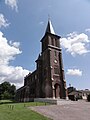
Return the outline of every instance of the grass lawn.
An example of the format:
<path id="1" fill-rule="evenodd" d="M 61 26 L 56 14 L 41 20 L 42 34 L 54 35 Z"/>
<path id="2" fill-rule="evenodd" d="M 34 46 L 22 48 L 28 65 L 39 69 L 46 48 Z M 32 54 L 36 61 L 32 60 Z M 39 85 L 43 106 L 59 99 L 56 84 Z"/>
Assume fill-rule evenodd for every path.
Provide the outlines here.
<path id="1" fill-rule="evenodd" d="M 37 106 L 44 105 L 46 104 L 44 103 L 29 102 L 27 103 L 14 103 L 4 104 L 0 104 L 0 120 L 50 120 L 50 119 L 43 116 L 29 109 L 28 106 L 34 106 L 39 105 Z"/>

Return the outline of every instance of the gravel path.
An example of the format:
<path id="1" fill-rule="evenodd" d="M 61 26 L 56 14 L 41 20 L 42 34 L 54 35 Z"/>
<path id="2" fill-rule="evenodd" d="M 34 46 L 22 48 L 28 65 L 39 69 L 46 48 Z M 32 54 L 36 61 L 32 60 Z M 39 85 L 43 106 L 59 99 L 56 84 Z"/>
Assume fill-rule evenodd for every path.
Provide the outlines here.
<path id="1" fill-rule="evenodd" d="M 31 109 L 50 118 L 54 120 L 90 120 L 90 102 L 80 101 L 76 102 L 74 102 L 70 104 L 71 103 L 67 104 L 66 105 L 66 101 L 65 104 L 57 105 L 43 106 L 30 107 L 30 109 Z"/>

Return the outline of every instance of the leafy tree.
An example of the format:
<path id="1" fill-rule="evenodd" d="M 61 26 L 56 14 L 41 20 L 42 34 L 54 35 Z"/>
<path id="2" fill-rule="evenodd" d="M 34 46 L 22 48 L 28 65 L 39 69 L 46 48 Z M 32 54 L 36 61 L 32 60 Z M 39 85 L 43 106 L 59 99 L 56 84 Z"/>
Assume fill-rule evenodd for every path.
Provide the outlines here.
<path id="1" fill-rule="evenodd" d="M 10 94 L 12 99 L 15 97 L 16 87 L 15 85 L 11 85 L 10 90 L 9 88 L 9 92 Z"/>
<path id="2" fill-rule="evenodd" d="M 12 85 L 8 82 L 2 82 L 4 83 L 0 84 L 0 99 L 14 99 L 16 88 L 16 86 L 14 85 Z"/>
<path id="3" fill-rule="evenodd" d="M 6 91 L 10 91 L 9 90 L 11 86 L 12 85 L 8 82 L 4 82 L 1 84 L 2 92 Z"/>
<path id="4" fill-rule="evenodd" d="M 1 99 L 10 99 L 10 94 L 6 91 L 2 94 L 1 95 Z"/>

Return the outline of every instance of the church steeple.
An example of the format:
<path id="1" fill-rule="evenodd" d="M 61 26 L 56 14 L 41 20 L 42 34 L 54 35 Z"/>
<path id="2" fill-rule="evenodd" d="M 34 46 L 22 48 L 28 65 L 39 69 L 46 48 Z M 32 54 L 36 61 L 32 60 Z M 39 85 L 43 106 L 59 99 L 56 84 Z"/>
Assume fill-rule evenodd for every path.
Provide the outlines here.
<path id="1" fill-rule="evenodd" d="M 52 24 L 50 19 L 49 18 L 47 26 L 45 34 L 46 33 L 48 33 L 46 32 L 53 34 L 55 34 Z"/>
<path id="2" fill-rule="evenodd" d="M 48 19 L 48 22 L 44 36 L 41 40 L 42 44 L 42 53 L 44 51 L 51 46 L 55 47 L 60 48 L 60 40 L 59 42 L 60 36 L 56 35 L 55 33 L 50 19 Z"/>

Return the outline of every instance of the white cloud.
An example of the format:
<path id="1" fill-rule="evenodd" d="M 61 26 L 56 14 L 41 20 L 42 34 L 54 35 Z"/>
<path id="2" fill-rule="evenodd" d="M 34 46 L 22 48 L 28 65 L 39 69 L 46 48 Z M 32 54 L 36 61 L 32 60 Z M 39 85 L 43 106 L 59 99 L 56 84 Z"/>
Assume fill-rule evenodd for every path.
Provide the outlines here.
<path id="1" fill-rule="evenodd" d="M 7 81 L 11 83 L 16 85 L 17 88 L 21 87 L 22 85 L 23 87 L 24 77 L 30 72 L 28 70 L 24 69 L 20 66 L 15 66 L 17 67 L 6 65 L 4 65 L 0 67 L 0 72 L 1 70 L 0 75 L 0 79 L 1 81 L 0 82 Z"/>
<path id="2" fill-rule="evenodd" d="M 87 49 L 87 46 L 89 43 L 90 42 L 88 36 L 85 34 L 84 33 L 78 34 L 75 32 L 69 34 L 68 33 L 67 38 L 61 38 L 61 45 L 65 48 L 67 52 L 71 53 L 71 55 L 75 56 L 76 54 L 80 55 L 85 54 L 89 52 L 90 52 L 90 50 Z"/>
<path id="3" fill-rule="evenodd" d="M 1 27 L 5 27 L 9 26 L 9 22 L 8 24 L 7 19 L 5 19 L 4 15 L 0 13 L 0 29 Z"/>
<path id="4" fill-rule="evenodd" d="M 44 25 L 44 22 L 42 21 L 38 23 L 41 25 Z"/>
<path id="5" fill-rule="evenodd" d="M 19 47 L 20 43 L 18 42 L 13 42 L 15 43 L 10 42 L 4 37 L 2 32 L 0 32 L 0 83 L 4 82 L 5 81 L 11 82 L 11 83 L 16 85 L 17 87 L 17 88 L 23 85 L 23 80 L 25 75 L 26 76 L 29 72 L 28 70 L 24 69 L 20 66 L 16 66 L 16 67 L 10 65 L 10 61 L 15 59 L 15 56 L 22 53 L 22 51 L 20 51 Z M 11 43 L 13 44 L 10 44 Z"/>
<path id="6" fill-rule="evenodd" d="M 89 28 L 84 31 L 89 32 L 90 32 L 90 28 Z"/>
<path id="7" fill-rule="evenodd" d="M 17 12 L 18 8 L 17 4 L 18 0 L 5 0 L 5 4 L 11 7 L 11 8 L 16 10 Z"/>
<path id="8" fill-rule="evenodd" d="M 9 45 L 8 41 L 4 36 L 3 38 L 3 34 L 4 33 L 0 32 L 0 64 L 8 64 L 10 60 L 14 59 L 14 56 L 21 53 L 23 51 L 18 50 L 20 49 L 14 46 L 16 45 L 11 45 L 13 46 Z"/>
<path id="9" fill-rule="evenodd" d="M 11 43 L 9 44 L 17 48 L 21 45 L 20 44 L 19 42 L 14 42 L 10 41 L 9 43 Z"/>
<path id="10" fill-rule="evenodd" d="M 82 71 L 81 71 L 78 69 L 68 69 L 66 73 L 67 75 L 78 76 L 82 76 Z"/>

